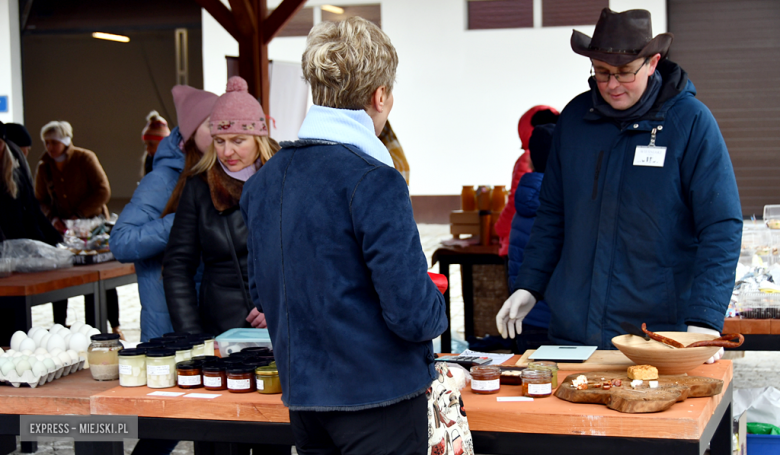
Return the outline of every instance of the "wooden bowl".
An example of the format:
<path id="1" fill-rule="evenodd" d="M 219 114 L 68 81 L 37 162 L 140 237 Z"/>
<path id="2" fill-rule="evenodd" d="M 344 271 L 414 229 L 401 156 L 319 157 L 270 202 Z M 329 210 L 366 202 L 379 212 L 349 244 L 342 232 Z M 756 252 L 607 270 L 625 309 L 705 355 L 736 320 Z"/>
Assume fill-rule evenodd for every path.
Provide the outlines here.
<path id="1" fill-rule="evenodd" d="M 702 364 L 716 353 L 720 348 L 716 346 L 708 347 L 683 348 L 671 349 L 655 341 L 648 341 L 640 337 L 632 335 L 621 335 L 613 338 L 612 342 L 621 352 L 638 365 L 652 365 L 658 369 L 659 374 L 672 375 L 684 374 Z M 715 335 L 683 332 L 656 332 L 659 334 L 678 341 L 687 346 L 693 342 L 714 339 Z"/>

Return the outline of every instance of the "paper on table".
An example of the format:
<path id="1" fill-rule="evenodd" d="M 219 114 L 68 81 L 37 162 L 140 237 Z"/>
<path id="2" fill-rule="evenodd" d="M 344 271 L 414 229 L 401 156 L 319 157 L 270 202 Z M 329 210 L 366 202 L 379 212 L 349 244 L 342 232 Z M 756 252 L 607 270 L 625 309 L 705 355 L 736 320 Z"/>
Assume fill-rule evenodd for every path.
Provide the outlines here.
<path id="1" fill-rule="evenodd" d="M 146 395 L 151 396 L 160 396 L 173 397 L 177 397 L 185 394 L 184 393 L 174 392 L 172 392 L 156 391 L 148 394 Z"/>
<path id="2" fill-rule="evenodd" d="M 212 399 L 221 396 L 221 394 L 216 394 L 196 393 L 190 393 L 185 395 L 184 396 L 184 397 L 195 398 Z"/>
<path id="3" fill-rule="evenodd" d="M 500 402 L 522 402 L 533 401 L 535 400 L 531 397 L 525 397 L 520 396 L 516 397 L 497 397 L 497 401 Z"/>
<path id="4" fill-rule="evenodd" d="M 492 360 L 491 365 L 500 365 L 508 360 L 513 357 L 513 354 L 502 354 L 488 353 L 473 351 L 467 349 L 460 354 L 464 356 L 469 356 L 486 357 Z"/>

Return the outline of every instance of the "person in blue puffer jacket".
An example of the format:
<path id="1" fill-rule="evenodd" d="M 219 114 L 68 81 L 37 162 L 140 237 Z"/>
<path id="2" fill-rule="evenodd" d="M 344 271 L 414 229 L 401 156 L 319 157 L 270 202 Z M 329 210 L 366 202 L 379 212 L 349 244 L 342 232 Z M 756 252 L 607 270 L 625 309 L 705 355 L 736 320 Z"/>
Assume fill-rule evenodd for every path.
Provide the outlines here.
<path id="1" fill-rule="evenodd" d="M 539 195 L 543 179 L 555 124 L 549 123 L 535 126 L 529 141 L 529 150 L 532 172 L 527 173 L 522 176 L 516 191 L 514 200 L 516 212 L 512 220 L 509 241 L 508 268 L 509 288 L 512 293 L 517 289 L 515 282 L 524 258 L 524 251 L 529 239 L 539 205 Z M 522 322 L 522 332 L 516 336 L 517 352 L 522 353 L 530 349 L 538 349 L 541 345 L 550 344 L 547 334 L 550 318 L 550 310 L 547 304 L 542 299 L 534 307 Z"/>
<path id="2" fill-rule="evenodd" d="M 165 297 L 161 272 L 162 256 L 165 251 L 179 198 L 189 172 L 182 172 L 190 169 L 200 158 L 211 142 L 208 119 L 218 95 L 186 86 L 177 86 L 172 89 L 179 124 L 159 145 L 153 161 L 153 170 L 142 179 L 131 200 L 122 212 L 111 234 L 110 249 L 118 261 L 135 263 L 141 306 L 141 342 L 173 331 Z"/>

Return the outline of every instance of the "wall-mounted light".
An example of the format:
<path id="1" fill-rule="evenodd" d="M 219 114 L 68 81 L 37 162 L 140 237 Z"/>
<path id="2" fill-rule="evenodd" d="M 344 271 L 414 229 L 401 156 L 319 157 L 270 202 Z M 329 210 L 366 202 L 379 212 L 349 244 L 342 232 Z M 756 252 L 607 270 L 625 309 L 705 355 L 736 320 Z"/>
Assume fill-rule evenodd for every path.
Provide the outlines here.
<path id="1" fill-rule="evenodd" d="M 126 36 L 106 33 L 100 32 L 95 32 L 91 34 L 93 38 L 113 41 L 125 43 L 129 42 L 130 38 Z"/>
<path id="2" fill-rule="evenodd" d="M 336 14 L 342 14 L 344 13 L 344 9 L 336 6 L 330 5 L 324 5 L 320 6 L 321 10 L 329 12 Z"/>

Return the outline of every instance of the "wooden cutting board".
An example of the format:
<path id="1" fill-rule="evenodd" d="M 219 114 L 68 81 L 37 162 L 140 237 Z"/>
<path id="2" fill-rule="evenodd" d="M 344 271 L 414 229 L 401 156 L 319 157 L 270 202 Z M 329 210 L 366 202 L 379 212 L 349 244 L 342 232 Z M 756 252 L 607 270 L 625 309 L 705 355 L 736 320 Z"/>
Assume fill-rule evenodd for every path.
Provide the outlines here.
<path id="1" fill-rule="evenodd" d="M 710 397 L 721 393 L 723 386 L 722 380 L 705 377 L 693 376 L 668 376 L 660 375 L 658 388 L 654 389 L 649 388 L 649 381 L 644 381 L 642 385 L 635 389 L 630 386 L 631 381 L 625 373 L 617 373 L 613 371 L 600 371 L 596 372 L 577 373 L 567 376 L 555 392 L 555 396 L 561 399 L 576 403 L 588 403 L 603 404 L 612 409 L 626 413 L 647 413 L 664 411 L 677 402 L 683 401 L 687 398 Z M 578 390 L 572 386 L 572 381 L 582 373 L 588 378 L 589 388 L 585 390 Z M 622 380 L 622 386 L 609 389 L 595 388 L 591 383 L 602 383 L 606 380 L 618 379 Z"/>
<path id="2" fill-rule="evenodd" d="M 628 366 L 636 364 L 632 361 L 621 352 L 616 350 L 597 350 L 588 360 L 582 363 L 565 363 L 559 362 L 558 365 L 559 370 L 592 371 L 608 371 L 612 370 L 625 372 Z M 536 352 L 535 350 L 527 350 L 517 362 L 516 366 L 527 366 L 529 360 L 529 356 Z"/>

